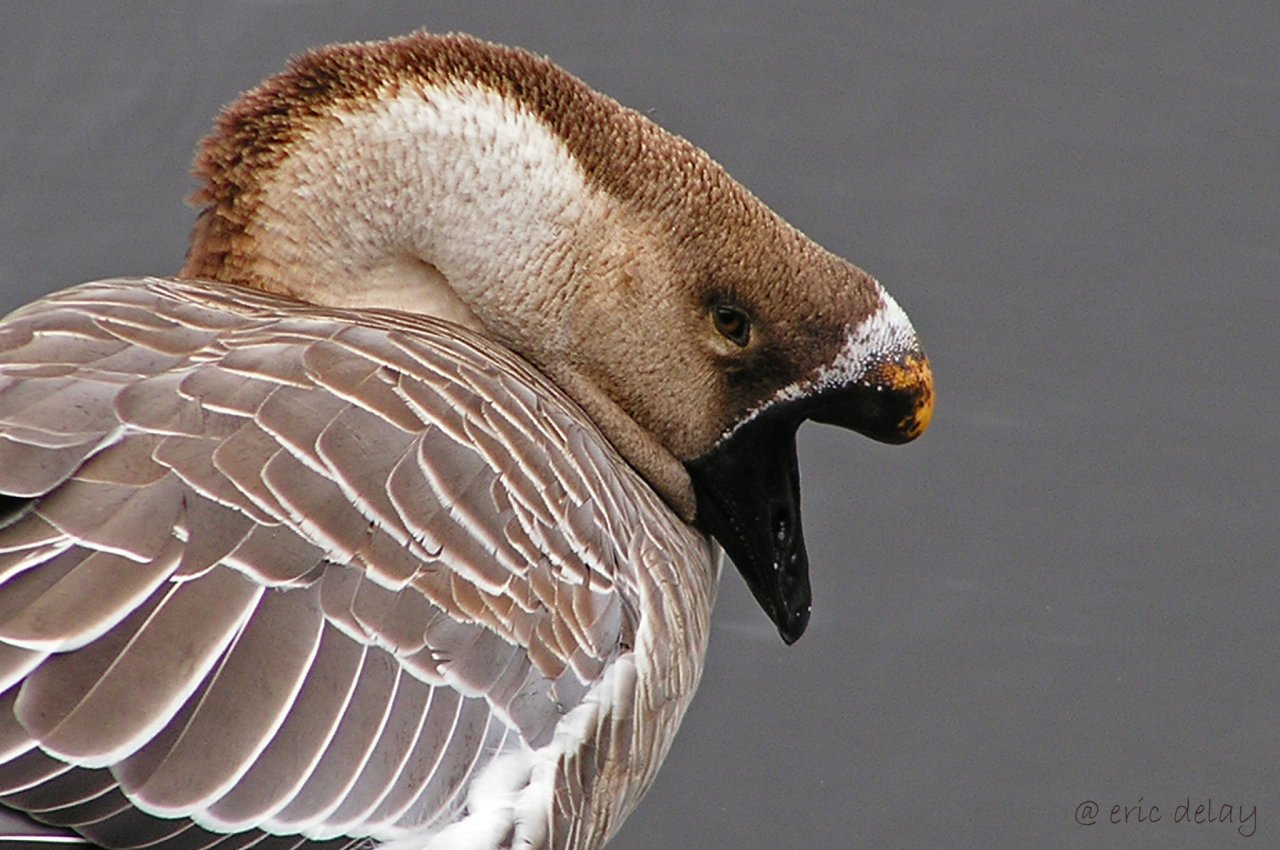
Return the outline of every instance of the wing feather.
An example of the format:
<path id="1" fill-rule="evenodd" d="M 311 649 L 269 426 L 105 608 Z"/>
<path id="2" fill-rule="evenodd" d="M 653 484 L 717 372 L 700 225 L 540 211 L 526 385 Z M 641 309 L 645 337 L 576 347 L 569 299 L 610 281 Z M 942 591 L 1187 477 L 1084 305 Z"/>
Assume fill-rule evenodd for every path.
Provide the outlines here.
<path id="1" fill-rule="evenodd" d="M 382 423 L 390 424 L 404 433 L 415 433 L 421 426 L 421 422 L 395 390 L 399 374 L 383 362 L 369 357 L 356 338 L 361 335 L 372 342 L 374 338 L 367 328 L 343 328 L 329 341 L 321 341 L 309 346 L 303 354 L 304 362 L 317 386 L 323 387 L 359 408 Z"/>
<path id="2" fill-rule="evenodd" d="M 288 585 L 313 580 L 326 559 L 320 545 L 302 536 L 280 520 L 269 524 L 253 524 L 243 539 L 222 559 L 223 563 L 234 567 L 255 580 L 267 586 Z"/>
<path id="3" fill-rule="evenodd" d="M 302 684 L 319 645 L 323 619 L 318 602 L 318 592 L 314 589 L 278 591 L 265 595 L 212 676 L 200 702 L 175 741 L 145 772 L 134 770 L 136 756 L 123 763 L 117 774 L 126 792 L 153 813 L 181 814 L 205 808 L 229 790 L 251 765 L 282 724 Z"/>
<path id="4" fill-rule="evenodd" d="M 19 720 L 45 750 L 74 763 L 95 767 L 111 764 L 137 750 L 174 715 L 212 667 L 253 610 L 264 590 L 233 570 L 220 569 L 153 595 L 154 609 L 144 605 L 114 629 L 105 638 L 76 652 L 53 656 L 24 680 L 14 709 Z"/>
<path id="5" fill-rule="evenodd" d="M 384 726 L 362 770 L 339 807 L 328 816 L 324 831 L 316 837 L 335 837 L 366 823 L 368 816 L 390 792 L 393 782 L 403 769 L 415 746 L 427 713 L 433 687 L 408 675 L 401 675 L 387 718 L 417 718 L 417 723 L 389 722 Z"/>
<path id="6" fill-rule="evenodd" d="M 413 655 L 427 645 L 428 633 L 426 626 L 441 615 L 440 610 L 418 592 L 401 593 L 384 588 L 367 576 L 356 575 L 356 590 L 351 598 L 351 614 L 369 639 L 399 656 Z M 329 579 L 336 579 L 336 574 L 330 574 Z"/>
<path id="7" fill-rule="evenodd" d="M 262 511 L 243 494 L 215 464 L 214 454 L 222 444 L 219 437 L 188 438 L 171 436 L 160 441 L 155 451 L 155 459 L 172 469 L 193 494 L 218 505 L 233 508 L 253 523 L 268 525 L 279 522 L 272 514 Z"/>
<path id="8" fill-rule="evenodd" d="M 319 544 L 327 560 L 342 563 L 350 562 L 368 535 L 370 521 L 357 510 L 352 510 L 349 502 L 333 478 L 317 473 L 288 452 L 278 452 L 260 472 L 261 479 L 286 512 L 290 526 L 301 531 L 306 538 Z"/>
<path id="9" fill-rule="evenodd" d="M 0 324 L 0 492 L 23 500 L 0 526 L 0 687 L 0 778 L 0 800 L 76 827 L 96 842 L 175 849 L 291 848 L 306 837 L 334 847 L 453 821 L 464 812 L 466 786 L 500 755 L 549 745 L 562 719 L 585 700 L 612 659 L 635 645 L 634 583 L 625 566 L 639 522 L 633 497 L 655 501 L 573 405 L 522 362 L 452 325 L 390 313 L 329 311 L 224 287 L 150 280 L 94 283 L 48 297 Z M 704 554 L 691 534 L 676 541 L 682 558 Z"/>
<path id="10" fill-rule="evenodd" d="M 50 781 L 67 774 L 82 772 L 77 770 L 75 766 L 48 755 L 33 746 L 6 762 L 0 775 L 0 801 L 8 800 L 20 792 L 29 791 L 33 793 L 26 799 L 41 800 L 47 792 Z"/>
<path id="11" fill-rule="evenodd" d="M 43 822 L 63 826 L 70 826 L 102 820 L 132 806 L 129 800 L 122 794 L 108 771 L 77 771 L 69 769 L 59 774 L 54 781 L 47 781 L 26 791 L 4 796 L 4 803 L 22 809 Z"/>
<path id="12" fill-rule="evenodd" d="M 192 493 L 183 500 L 182 534 L 186 537 L 180 563 L 175 572 L 176 576 L 187 579 L 200 575 L 221 562 L 233 551 L 241 552 L 241 561 L 248 561 L 240 546 L 245 545 L 250 533 L 262 526 L 255 523 L 251 515 L 220 502 Z"/>
<path id="13" fill-rule="evenodd" d="M 16 697 L 16 691 L 13 687 L 47 658 L 50 653 L 24 649 L 0 642 L 0 698 L 7 697 L 11 691 Z M 0 707 L 0 730 L 7 716 L 4 709 Z M 0 737 L 0 763 L 3 763 L 4 755 L 3 737 Z"/>
<path id="14" fill-rule="evenodd" d="M 342 490 L 348 504 L 384 532 L 393 536 L 402 545 L 409 543 L 409 536 L 394 505 L 386 492 L 385 470 L 367 462 L 368 457 L 386 458 L 396 463 L 409 452 L 414 443 L 414 434 L 390 427 L 370 413 L 355 407 L 348 407 L 319 433 L 316 439 L 317 457 Z M 401 582 L 408 578 L 396 576 Z"/>
<path id="15" fill-rule="evenodd" d="M 367 647 L 339 632 L 329 623 L 322 630 L 319 646 L 295 701 L 281 727 L 235 787 L 209 807 L 210 822 L 228 829 L 241 829 L 255 825 L 287 804 L 313 773 L 337 730 L 360 677 L 360 670 L 367 653 Z"/>
<path id="16" fill-rule="evenodd" d="M 288 514 L 275 498 L 261 476 L 262 471 L 274 456 L 284 451 L 275 438 L 255 422 L 249 421 L 217 444 L 210 457 L 215 469 L 237 489 L 239 498 L 232 503 L 239 503 L 245 498 L 266 517 L 278 519 Z"/>
<path id="17" fill-rule="evenodd" d="M 351 699 L 341 717 L 338 728 L 318 763 L 297 795 L 267 822 L 274 831 L 311 831 L 323 827 L 326 817 L 339 806 L 358 777 L 387 721 L 400 676 L 400 668 L 387 653 L 373 652 L 366 657 Z"/>
<path id="18" fill-rule="evenodd" d="M 377 825 L 407 821 L 406 814 L 431 778 L 443 756 L 442 743 L 450 740 L 464 701 L 457 692 L 446 687 L 434 687 L 418 736 L 404 767 L 389 792 L 369 816 L 370 823 Z"/>
<path id="19" fill-rule="evenodd" d="M 159 551 L 152 560 L 139 562 L 111 551 L 90 550 L 77 546 L 61 554 L 58 558 L 74 565 L 63 574 L 51 569 L 48 574 L 59 579 L 17 610 L 11 610 L 0 621 L 0 639 L 9 647 L 51 652 L 60 652 L 81 647 L 100 636 L 119 622 L 154 592 L 176 568 L 181 550 L 176 540 L 170 538 L 167 549 Z"/>
<path id="20" fill-rule="evenodd" d="M 453 725 L 447 734 L 437 740 L 446 742 L 425 782 L 415 785 L 420 791 L 399 819 L 411 824 L 421 824 L 447 818 L 448 814 L 462 803 L 460 796 L 464 781 L 469 774 L 486 741 L 492 715 L 488 705 L 482 700 L 462 698 L 459 702 Z"/>
<path id="21" fill-rule="evenodd" d="M 125 795 L 117 789 L 107 794 L 102 805 L 92 812 L 103 816 L 89 820 L 69 823 L 95 842 L 107 847 L 120 848 L 162 847 L 167 840 L 191 831 L 192 825 L 184 821 L 155 818 L 135 807 Z"/>

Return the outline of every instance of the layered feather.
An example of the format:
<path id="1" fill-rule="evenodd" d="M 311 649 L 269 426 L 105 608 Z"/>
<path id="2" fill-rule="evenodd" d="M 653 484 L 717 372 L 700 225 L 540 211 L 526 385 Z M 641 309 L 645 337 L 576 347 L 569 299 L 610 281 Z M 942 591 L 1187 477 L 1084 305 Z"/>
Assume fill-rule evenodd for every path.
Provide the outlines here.
<path id="1" fill-rule="evenodd" d="M 325 310 L 232 287 L 150 279 L 91 283 L 36 302 L 0 325 L 0 672 L 0 801 L 111 847 L 293 847 L 302 839 L 338 846 L 368 838 L 491 836 L 494 847 L 544 839 L 550 847 L 595 846 L 630 809 L 648 784 L 697 682 L 717 567 L 711 544 L 676 518 L 560 391 L 515 357 L 456 325 L 384 311 Z"/>

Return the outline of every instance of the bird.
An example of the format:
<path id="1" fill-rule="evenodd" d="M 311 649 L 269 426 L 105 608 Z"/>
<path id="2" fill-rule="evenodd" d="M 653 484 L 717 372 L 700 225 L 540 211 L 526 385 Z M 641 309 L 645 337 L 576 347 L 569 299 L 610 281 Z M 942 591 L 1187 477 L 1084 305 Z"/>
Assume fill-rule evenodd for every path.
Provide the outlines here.
<path id="1" fill-rule="evenodd" d="M 42 297 L 0 321 L 0 805 L 31 820 L 23 827 L 106 848 L 547 848 L 593 850 L 612 838 L 654 780 L 701 676 L 721 563 L 730 560 L 787 644 L 802 636 L 811 608 L 795 438 L 803 421 L 830 423 L 888 443 L 908 442 L 927 428 L 935 405 L 931 366 L 908 316 L 871 274 L 821 248 L 774 213 L 701 150 L 533 53 L 464 35 L 417 32 L 392 39 L 317 47 L 226 107 L 195 156 L 197 214 L 185 265 L 176 276 L 98 280 Z"/>

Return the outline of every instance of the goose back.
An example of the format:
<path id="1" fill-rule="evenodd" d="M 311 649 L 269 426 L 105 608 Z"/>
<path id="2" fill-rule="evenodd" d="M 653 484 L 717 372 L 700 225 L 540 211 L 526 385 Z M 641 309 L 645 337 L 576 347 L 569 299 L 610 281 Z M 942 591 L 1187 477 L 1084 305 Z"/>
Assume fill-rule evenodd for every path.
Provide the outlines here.
<path id="1" fill-rule="evenodd" d="M 28 305 L 0 326 L 0 731 L 0 800 L 111 847 L 225 848 L 229 830 L 266 848 L 284 834 L 340 846 L 368 838 L 489 842 L 493 846 L 597 847 L 618 826 L 650 782 L 699 678 L 719 560 L 715 544 L 680 521 L 621 459 L 574 403 L 515 355 L 454 324 L 390 311 L 325 309 L 226 285 L 147 279 L 86 284 Z"/>

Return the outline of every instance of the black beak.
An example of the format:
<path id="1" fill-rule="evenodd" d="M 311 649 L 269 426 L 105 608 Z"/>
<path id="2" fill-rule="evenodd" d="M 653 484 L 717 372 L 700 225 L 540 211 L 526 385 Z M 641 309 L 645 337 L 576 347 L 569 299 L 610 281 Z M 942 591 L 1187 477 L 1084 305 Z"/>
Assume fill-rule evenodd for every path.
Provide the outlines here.
<path id="1" fill-rule="evenodd" d="M 706 455 L 688 464 L 697 499 L 697 517 L 700 525 L 720 543 L 787 644 L 793 643 L 803 634 L 808 622 L 811 600 L 807 555 L 800 520 L 800 490 L 795 435 L 801 419 L 764 416 L 748 422 Z"/>
<path id="2" fill-rule="evenodd" d="M 900 443 L 913 439 L 926 429 L 933 410 L 933 380 L 926 357 L 917 350 L 874 364 L 857 383 L 825 389 L 808 398 L 781 403 L 759 413 L 704 455 L 686 464 L 695 488 L 698 524 L 719 541 L 787 645 L 796 642 L 807 627 L 812 601 L 800 513 L 800 490 L 795 434 L 805 418 L 846 427 L 883 442 Z"/>

